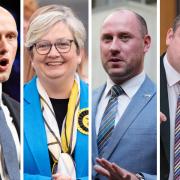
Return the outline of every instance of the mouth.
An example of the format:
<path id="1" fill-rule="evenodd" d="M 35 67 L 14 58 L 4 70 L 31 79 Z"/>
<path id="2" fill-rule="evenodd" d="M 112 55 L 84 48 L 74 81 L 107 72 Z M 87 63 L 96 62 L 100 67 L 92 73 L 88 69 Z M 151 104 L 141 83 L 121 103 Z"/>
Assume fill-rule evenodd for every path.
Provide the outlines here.
<path id="1" fill-rule="evenodd" d="M 63 62 L 59 61 L 49 61 L 51 62 L 47 62 L 46 65 L 49 66 L 58 66 L 63 64 Z"/>
<path id="2" fill-rule="evenodd" d="M 123 61 L 122 59 L 118 58 L 111 58 L 107 61 L 112 62 L 116 62 L 114 63 L 118 62 Z"/>
<path id="3" fill-rule="evenodd" d="M 1 58 L 0 61 L 0 71 L 3 72 L 1 71 L 6 71 L 7 68 L 9 64 L 9 60 L 6 58 Z"/>

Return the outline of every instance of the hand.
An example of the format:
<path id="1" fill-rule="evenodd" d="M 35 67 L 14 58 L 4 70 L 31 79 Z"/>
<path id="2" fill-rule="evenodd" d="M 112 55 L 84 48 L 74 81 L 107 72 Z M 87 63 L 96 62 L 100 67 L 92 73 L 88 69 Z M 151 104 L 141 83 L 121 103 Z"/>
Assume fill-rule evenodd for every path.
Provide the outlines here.
<path id="1" fill-rule="evenodd" d="M 52 175 L 53 180 L 72 180 L 71 177 L 67 176 L 61 175 L 58 173 Z"/>
<path id="2" fill-rule="evenodd" d="M 136 175 L 120 167 L 114 163 L 112 163 L 108 161 L 103 158 L 102 159 L 98 158 L 96 160 L 99 165 L 95 165 L 94 167 L 97 173 L 101 174 L 101 175 L 105 176 L 110 180 L 137 180 L 139 179 L 135 176 Z"/>
<path id="3" fill-rule="evenodd" d="M 164 122 L 168 119 L 167 118 L 165 115 L 165 113 L 164 115 L 161 111 L 160 114 L 160 123 Z"/>

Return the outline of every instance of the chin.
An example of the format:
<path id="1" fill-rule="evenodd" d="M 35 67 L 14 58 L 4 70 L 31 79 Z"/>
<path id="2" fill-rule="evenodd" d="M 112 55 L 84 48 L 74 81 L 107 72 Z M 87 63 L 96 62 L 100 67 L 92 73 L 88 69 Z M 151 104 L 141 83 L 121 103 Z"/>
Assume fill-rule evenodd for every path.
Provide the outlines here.
<path id="1" fill-rule="evenodd" d="M 0 73 L 0 83 L 5 82 L 9 79 L 9 75 L 1 75 Z"/>
<path id="2" fill-rule="evenodd" d="M 65 75 L 63 74 L 50 74 L 52 75 L 47 75 L 48 79 L 56 79 L 61 78 Z"/>
<path id="3" fill-rule="evenodd" d="M 107 73 L 111 76 L 114 77 L 119 77 L 127 75 L 126 74 L 126 72 L 118 69 L 116 70 L 111 70 Z"/>

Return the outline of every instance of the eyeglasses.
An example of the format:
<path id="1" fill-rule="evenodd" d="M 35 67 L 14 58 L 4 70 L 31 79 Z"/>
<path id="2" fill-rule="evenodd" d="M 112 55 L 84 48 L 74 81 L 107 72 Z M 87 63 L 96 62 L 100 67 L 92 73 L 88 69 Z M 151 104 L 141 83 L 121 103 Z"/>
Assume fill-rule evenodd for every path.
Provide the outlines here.
<path id="1" fill-rule="evenodd" d="M 35 47 L 38 54 L 42 55 L 46 55 L 50 53 L 48 52 L 50 52 L 53 45 L 55 46 L 56 50 L 60 53 L 68 53 L 70 51 L 71 47 L 71 45 L 74 40 L 66 39 L 62 38 L 57 40 L 56 41 L 55 43 L 51 43 L 51 42 L 46 40 L 40 41 L 34 44 Z"/>

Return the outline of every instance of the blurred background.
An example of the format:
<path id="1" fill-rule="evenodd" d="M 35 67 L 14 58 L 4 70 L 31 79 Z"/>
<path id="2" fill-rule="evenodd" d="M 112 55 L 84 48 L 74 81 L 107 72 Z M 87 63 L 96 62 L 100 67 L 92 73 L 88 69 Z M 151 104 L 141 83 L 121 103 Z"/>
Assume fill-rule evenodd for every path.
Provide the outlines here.
<path id="1" fill-rule="evenodd" d="M 135 11 L 144 17 L 147 23 L 149 34 L 151 35 L 152 41 L 151 46 L 148 52 L 145 57 L 145 69 L 146 73 L 150 76 L 152 80 L 156 83 L 157 79 L 156 74 L 157 76 L 157 21 L 157 9 L 156 0 L 130 0 L 132 1 L 126 0 L 92 0 L 92 87 L 95 88 L 102 84 L 106 81 L 106 75 L 101 64 L 100 53 L 99 43 L 100 33 L 100 28 L 103 21 L 105 17 L 113 11 L 113 9 L 120 8 L 125 8 L 130 9 Z"/>
<path id="2" fill-rule="evenodd" d="M 165 2 L 164 0 L 160 0 L 160 52 L 161 54 L 166 51 L 166 42 L 165 44 L 166 39 L 166 35 L 168 30 L 172 25 L 174 19 L 179 13 L 180 15 L 180 1 L 178 0 L 168 0 Z"/>

